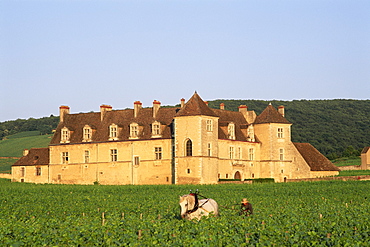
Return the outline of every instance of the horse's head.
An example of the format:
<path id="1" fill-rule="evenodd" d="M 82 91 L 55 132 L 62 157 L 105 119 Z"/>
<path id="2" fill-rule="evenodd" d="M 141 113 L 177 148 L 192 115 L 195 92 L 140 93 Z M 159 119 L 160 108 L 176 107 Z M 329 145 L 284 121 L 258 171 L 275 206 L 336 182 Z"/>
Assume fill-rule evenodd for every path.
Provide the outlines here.
<path id="1" fill-rule="evenodd" d="M 184 196 L 180 196 L 180 200 L 179 202 L 181 209 L 181 217 L 184 218 L 185 218 L 188 211 L 193 209 L 195 205 L 195 197 L 192 195 L 182 195 Z"/>

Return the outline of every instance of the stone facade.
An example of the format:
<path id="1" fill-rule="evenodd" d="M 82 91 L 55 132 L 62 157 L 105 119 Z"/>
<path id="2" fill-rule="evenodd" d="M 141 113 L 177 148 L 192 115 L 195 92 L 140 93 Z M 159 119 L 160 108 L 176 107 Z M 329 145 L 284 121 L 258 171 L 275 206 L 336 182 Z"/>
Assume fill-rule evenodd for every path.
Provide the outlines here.
<path id="1" fill-rule="evenodd" d="M 161 108 L 159 101 L 154 101 L 152 108 L 142 108 L 140 101 L 134 102 L 134 109 L 120 110 L 112 110 L 112 106 L 102 105 L 99 112 L 70 114 L 68 106 L 60 106 L 60 122 L 48 148 L 32 149 L 12 166 L 12 180 L 20 182 L 78 184 L 178 184 L 215 184 L 221 179 L 273 178 L 278 182 L 294 179 L 309 178 L 338 175 L 339 170 L 310 144 L 304 143 L 292 143 L 291 138 L 291 124 L 284 116 L 284 109 L 281 105 L 277 110 L 270 104 L 258 117 L 254 111 L 248 111 L 247 106 L 240 106 L 238 112 L 224 110 L 222 105 L 219 109 L 211 109 L 196 92 L 186 103 L 181 99 L 181 108 Z"/>
<path id="2" fill-rule="evenodd" d="M 364 170 L 370 169 L 370 146 L 368 147 L 366 147 L 362 150 L 361 155 L 361 169 Z"/>

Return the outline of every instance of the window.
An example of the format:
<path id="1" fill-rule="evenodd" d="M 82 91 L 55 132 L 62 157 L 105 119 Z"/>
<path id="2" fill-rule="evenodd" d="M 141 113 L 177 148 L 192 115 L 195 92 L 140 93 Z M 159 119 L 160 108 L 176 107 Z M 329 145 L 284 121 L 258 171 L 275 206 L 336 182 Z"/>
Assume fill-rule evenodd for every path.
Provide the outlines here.
<path id="1" fill-rule="evenodd" d="M 137 139 L 138 137 L 139 132 L 138 128 L 138 124 L 134 123 L 130 125 L 130 138 L 133 139 Z"/>
<path id="2" fill-rule="evenodd" d="M 235 147 L 231 146 L 229 148 L 229 157 L 230 159 L 234 159 L 234 148 Z"/>
<path id="3" fill-rule="evenodd" d="M 25 176 L 25 167 L 21 167 L 20 170 L 20 176 L 23 177 Z"/>
<path id="4" fill-rule="evenodd" d="M 191 169 L 188 168 L 187 170 L 187 174 L 190 174 L 191 173 Z"/>
<path id="5" fill-rule="evenodd" d="M 278 128 L 278 138 L 283 138 L 283 128 Z"/>
<path id="6" fill-rule="evenodd" d="M 136 167 L 140 165 L 140 161 L 139 156 L 135 156 L 134 159 L 134 166 L 136 166 Z"/>
<path id="7" fill-rule="evenodd" d="M 280 149 L 279 152 L 279 158 L 281 161 L 284 160 L 284 149 Z"/>
<path id="8" fill-rule="evenodd" d="M 242 148 L 240 147 L 238 147 L 237 156 L 238 159 L 242 159 Z"/>
<path id="9" fill-rule="evenodd" d="M 253 125 L 249 125 L 247 131 L 248 135 L 247 140 L 250 141 L 254 142 L 255 140 L 254 132 L 254 128 Z"/>
<path id="10" fill-rule="evenodd" d="M 212 150 L 211 143 L 208 143 L 207 146 L 207 154 L 209 157 L 212 156 Z"/>
<path id="11" fill-rule="evenodd" d="M 69 160 L 69 153 L 67 152 L 62 152 L 62 164 L 68 164 Z"/>
<path id="12" fill-rule="evenodd" d="M 90 159 L 90 151 L 89 150 L 85 150 L 84 153 L 84 161 L 85 163 L 89 163 Z"/>
<path id="13" fill-rule="evenodd" d="M 234 123 L 229 123 L 228 128 L 228 135 L 229 139 L 235 140 L 235 127 Z"/>
<path id="14" fill-rule="evenodd" d="M 162 148 L 160 147 L 155 147 L 155 159 L 158 160 L 162 159 Z"/>
<path id="15" fill-rule="evenodd" d="M 83 140 L 84 142 L 88 142 L 91 141 L 92 133 L 92 132 L 91 128 L 87 125 L 83 128 Z"/>
<path id="16" fill-rule="evenodd" d="M 189 138 L 186 142 L 186 156 L 192 156 L 192 142 Z"/>
<path id="17" fill-rule="evenodd" d="M 206 119 L 206 130 L 210 132 L 213 131 L 213 123 L 212 119 L 208 119 L 207 121 Z"/>
<path id="18" fill-rule="evenodd" d="M 61 133 L 61 143 L 68 143 L 70 140 L 70 132 L 67 127 L 63 127 L 65 128 L 62 128 Z"/>
<path id="19" fill-rule="evenodd" d="M 249 160 L 254 160 L 254 150 L 255 149 L 251 148 L 249 150 Z"/>
<path id="20" fill-rule="evenodd" d="M 41 167 L 36 167 L 36 176 L 41 176 Z"/>
<path id="21" fill-rule="evenodd" d="M 117 149 L 112 149 L 110 150 L 111 162 L 116 162 L 118 160 L 117 157 Z"/>
<path id="22" fill-rule="evenodd" d="M 116 124 L 113 124 L 109 126 L 109 140 L 117 140 L 118 138 L 118 128 Z"/>
<path id="23" fill-rule="evenodd" d="M 161 134 L 160 131 L 160 123 L 156 122 L 155 121 L 152 125 L 152 136 L 159 136 Z"/>

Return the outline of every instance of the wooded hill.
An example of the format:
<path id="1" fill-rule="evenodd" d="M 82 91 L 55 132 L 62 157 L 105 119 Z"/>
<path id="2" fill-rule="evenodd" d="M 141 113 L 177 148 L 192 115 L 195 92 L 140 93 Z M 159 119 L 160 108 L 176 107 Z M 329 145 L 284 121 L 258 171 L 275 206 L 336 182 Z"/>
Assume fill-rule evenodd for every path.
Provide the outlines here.
<path id="1" fill-rule="evenodd" d="M 340 157 L 358 156 L 363 147 L 370 146 L 370 100 L 354 100 L 336 99 L 334 100 L 302 100 L 284 101 L 274 100 L 270 101 L 258 100 L 215 100 L 207 102 L 211 108 L 219 108 L 220 103 L 224 103 L 226 110 L 238 111 L 238 105 L 247 105 L 249 110 L 253 110 L 259 115 L 267 106 L 270 102 L 276 108 L 281 105 L 285 105 L 285 116 L 292 124 L 292 142 L 309 142 L 330 159 L 334 159 Z M 59 122 L 59 117 L 51 116 L 38 119 L 29 118 L 28 120 L 20 119 L 13 121 L 0 122 L 0 139 L 3 139 L 10 135 L 26 131 L 40 131 L 41 134 L 51 134 Z"/>

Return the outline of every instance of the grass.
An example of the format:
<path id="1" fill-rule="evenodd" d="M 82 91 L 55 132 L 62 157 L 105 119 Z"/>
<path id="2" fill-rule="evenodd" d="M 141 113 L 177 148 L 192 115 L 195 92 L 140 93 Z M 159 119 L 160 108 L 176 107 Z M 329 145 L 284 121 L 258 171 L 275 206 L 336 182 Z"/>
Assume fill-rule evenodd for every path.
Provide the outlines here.
<path id="1" fill-rule="evenodd" d="M 340 171 L 338 176 L 355 176 L 366 175 L 370 175 L 370 170 L 349 170 L 347 171 Z"/>
<path id="2" fill-rule="evenodd" d="M 359 157 L 344 157 L 340 158 L 337 159 L 333 160 L 332 159 L 333 164 L 337 166 L 337 167 L 344 166 L 350 166 L 354 165 L 357 166 L 361 165 L 361 158 Z"/>
<path id="3" fill-rule="evenodd" d="M 26 149 L 36 148 L 47 147 L 50 142 L 52 135 L 34 135 L 36 136 L 31 136 L 19 138 L 14 138 L 3 140 L 0 141 L 0 157 L 21 157 L 23 154 L 23 150 Z"/>
<path id="4" fill-rule="evenodd" d="M 6 139 L 14 139 L 33 136 L 38 136 L 40 135 L 40 131 L 25 131 L 27 132 L 22 132 L 12 135 L 6 137 Z"/>
<path id="5" fill-rule="evenodd" d="M 11 173 L 11 168 L 12 164 L 13 164 L 18 160 L 16 159 L 0 159 L 0 173 Z"/>

